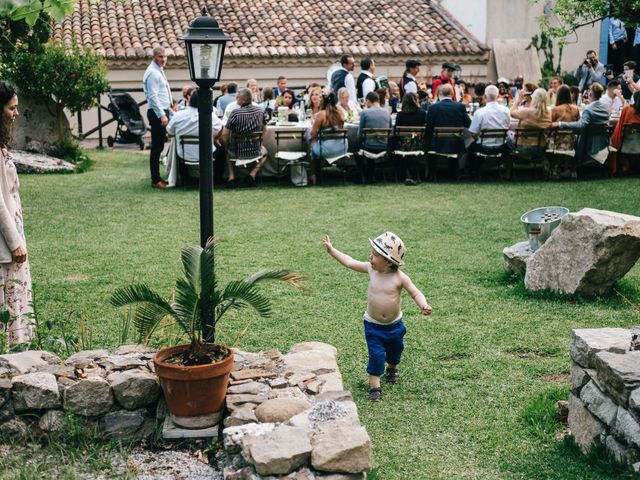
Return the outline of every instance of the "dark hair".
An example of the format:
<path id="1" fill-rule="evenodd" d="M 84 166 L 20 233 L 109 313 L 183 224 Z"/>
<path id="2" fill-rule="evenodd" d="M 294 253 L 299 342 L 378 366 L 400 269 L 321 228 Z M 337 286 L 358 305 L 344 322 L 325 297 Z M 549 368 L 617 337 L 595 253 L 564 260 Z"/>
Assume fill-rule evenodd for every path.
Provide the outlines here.
<path id="1" fill-rule="evenodd" d="M 623 67 L 626 66 L 633 70 L 635 70 L 637 66 L 636 62 L 634 61 L 626 61 L 623 65 Z"/>
<path id="2" fill-rule="evenodd" d="M 227 94 L 235 94 L 237 91 L 237 87 L 238 87 L 237 83 L 233 82 L 229 82 L 227 85 Z"/>
<path id="3" fill-rule="evenodd" d="M 277 80 L 278 84 L 280 81 L 281 80 L 285 80 L 288 78 L 284 76 L 279 76 Z"/>
<path id="4" fill-rule="evenodd" d="M 561 85 L 558 89 L 556 95 L 556 101 L 555 105 L 558 106 L 566 104 L 571 104 L 573 103 L 572 99 L 571 90 L 567 85 Z"/>
<path id="5" fill-rule="evenodd" d="M 412 92 L 409 92 L 404 95 L 402 102 L 402 111 L 404 112 L 413 113 L 420 110 L 420 105 L 419 98 L 417 94 Z"/>
<path id="6" fill-rule="evenodd" d="M 198 89 L 196 88 L 192 90 L 189 100 L 189 106 L 197 108 L 198 104 Z"/>
<path id="7" fill-rule="evenodd" d="M 485 94 L 486 84 L 480 82 L 474 85 L 474 93 L 476 97 L 481 97 Z"/>
<path id="8" fill-rule="evenodd" d="M 346 65 L 348 62 L 349 64 L 349 58 L 353 58 L 353 56 L 349 54 L 344 54 L 340 59 L 340 64 L 342 65 Z"/>
<path id="9" fill-rule="evenodd" d="M 364 70 L 369 70 L 373 62 L 371 58 L 365 58 L 361 60 L 360 65 L 361 69 Z"/>
<path id="10" fill-rule="evenodd" d="M 637 91 L 633 93 L 632 97 L 634 102 L 633 107 L 637 115 L 640 115 L 640 91 Z"/>
<path id="11" fill-rule="evenodd" d="M 612 88 L 619 87 L 620 85 L 620 81 L 616 79 L 612 79 L 614 80 L 609 81 L 607 85 L 607 88 Z"/>
<path id="12" fill-rule="evenodd" d="M 333 127 L 342 126 L 344 119 L 343 114 L 337 108 L 337 99 L 335 94 L 332 90 L 331 92 L 322 95 L 322 108 L 326 113 L 326 119 L 329 124 Z"/>
<path id="13" fill-rule="evenodd" d="M 296 97 L 295 93 L 291 90 L 290 89 L 286 89 L 281 93 L 283 104 L 284 107 L 284 96 L 288 94 L 291 96 L 292 100 L 290 105 L 288 106 L 291 108 L 293 107 L 296 102 Z"/>
<path id="14" fill-rule="evenodd" d="M 379 94 L 375 91 L 370 91 L 364 99 L 372 103 L 378 103 L 380 102 L 380 98 Z"/>
<path id="15" fill-rule="evenodd" d="M 0 81 L 0 116 L 1 114 L 0 123 L 0 147 L 7 147 L 11 141 L 12 135 L 12 124 L 5 119 L 4 112 L 4 107 L 17 95 L 17 91 L 14 86 L 3 81 Z"/>
<path id="16" fill-rule="evenodd" d="M 586 53 L 587 56 L 592 53 L 596 54 L 596 51 L 591 49 L 592 50 L 588 50 Z"/>
<path id="17" fill-rule="evenodd" d="M 262 95 L 263 101 L 273 100 L 274 96 L 274 93 L 272 88 L 268 86 L 264 86 L 262 90 Z"/>

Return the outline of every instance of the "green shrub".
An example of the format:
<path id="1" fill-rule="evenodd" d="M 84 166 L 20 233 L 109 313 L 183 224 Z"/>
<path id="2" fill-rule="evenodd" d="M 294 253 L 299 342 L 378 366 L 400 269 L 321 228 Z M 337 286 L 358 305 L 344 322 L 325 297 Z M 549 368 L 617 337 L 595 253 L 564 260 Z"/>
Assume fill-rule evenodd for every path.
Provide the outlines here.
<path id="1" fill-rule="evenodd" d="M 94 53 L 88 50 L 84 50 L 76 44 L 68 46 L 58 42 L 52 42 L 45 45 L 41 53 L 34 54 L 26 49 L 18 49 L 11 59 L 10 75 L 19 88 L 22 94 L 37 99 L 51 99 L 56 103 L 58 110 L 67 109 L 74 113 L 89 109 L 97 104 L 98 97 L 110 89 L 106 77 L 106 67 L 104 61 Z"/>
<path id="2" fill-rule="evenodd" d="M 47 153 L 53 157 L 60 158 L 75 165 L 76 166 L 75 173 L 82 173 L 88 170 L 94 162 L 91 159 L 79 146 L 78 142 L 72 138 L 66 138 L 58 141 L 53 148 L 49 149 Z"/>

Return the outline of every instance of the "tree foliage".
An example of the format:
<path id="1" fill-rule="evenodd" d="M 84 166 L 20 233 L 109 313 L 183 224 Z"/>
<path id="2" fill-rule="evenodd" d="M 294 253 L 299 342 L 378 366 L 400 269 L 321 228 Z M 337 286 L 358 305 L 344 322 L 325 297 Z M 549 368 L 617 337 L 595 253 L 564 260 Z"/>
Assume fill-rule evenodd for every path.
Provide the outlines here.
<path id="1" fill-rule="evenodd" d="M 43 13 L 56 21 L 61 21 L 65 16 L 69 15 L 73 12 L 74 0 L 0 0 L 0 17 L 4 17 L 14 21 L 19 21 L 23 20 L 28 26 L 33 27 Z"/>
<path id="2" fill-rule="evenodd" d="M 589 25 L 608 17 L 613 16 L 623 21 L 628 28 L 640 27 L 640 0 L 555 0 L 549 11 L 537 18 L 544 32 L 552 37 L 559 38 L 562 42 L 569 35 L 573 33 L 581 26 Z M 548 5 L 549 0 L 529 0 L 535 3 L 543 2 Z"/>

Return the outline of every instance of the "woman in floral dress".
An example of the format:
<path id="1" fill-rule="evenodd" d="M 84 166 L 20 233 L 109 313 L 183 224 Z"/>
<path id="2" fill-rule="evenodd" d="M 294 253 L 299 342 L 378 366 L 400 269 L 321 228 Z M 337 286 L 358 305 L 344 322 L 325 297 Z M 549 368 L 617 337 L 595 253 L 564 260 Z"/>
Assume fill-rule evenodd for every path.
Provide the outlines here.
<path id="1" fill-rule="evenodd" d="M 18 98 L 14 87 L 0 80 L 0 105 L 1 109 L 0 128 L 0 306 L 1 318 L 9 321 L 0 321 L 0 330 L 5 332 L 10 344 L 29 342 L 33 339 L 35 333 L 33 319 L 32 288 L 23 225 L 22 209 L 19 193 L 19 183 L 15 166 L 8 148 L 11 138 L 13 124 L 18 115 Z"/>

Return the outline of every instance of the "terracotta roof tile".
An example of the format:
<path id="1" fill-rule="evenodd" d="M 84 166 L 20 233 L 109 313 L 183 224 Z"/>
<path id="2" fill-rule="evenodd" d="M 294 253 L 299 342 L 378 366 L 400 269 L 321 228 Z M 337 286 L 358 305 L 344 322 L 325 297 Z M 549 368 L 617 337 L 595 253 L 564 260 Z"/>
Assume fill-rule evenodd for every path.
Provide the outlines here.
<path id="1" fill-rule="evenodd" d="M 351 0 L 301 0 L 294 2 L 218 0 L 208 8 L 231 40 L 227 46 L 227 54 L 233 57 L 285 57 L 338 56 L 346 52 L 359 56 L 372 55 L 392 55 L 421 56 L 435 54 L 482 55 L 487 49 L 460 25 L 439 4 L 418 0 L 370 0 L 366 2 L 355 2 Z M 79 40 L 84 47 L 92 49 L 109 59 L 141 58 L 150 56 L 153 46 L 163 45 L 170 56 L 185 56 L 183 41 L 178 38 L 185 33 L 189 23 L 199 15 L 202 0 L 101 0 L 97 2 L 89 0 L 76 0 L 74 13 L 54 27 L 54 38 L 68 42 Z M 406 11 L 412 11 L 412 17 L 407 16 Z"/>

